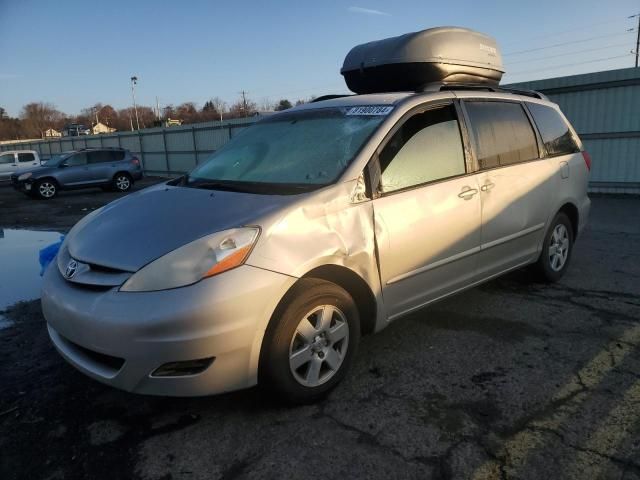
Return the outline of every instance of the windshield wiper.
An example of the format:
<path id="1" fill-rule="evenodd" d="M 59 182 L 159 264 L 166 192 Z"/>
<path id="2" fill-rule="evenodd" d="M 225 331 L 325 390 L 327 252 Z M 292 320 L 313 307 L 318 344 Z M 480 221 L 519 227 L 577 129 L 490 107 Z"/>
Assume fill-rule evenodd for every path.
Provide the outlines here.
<path id="1" fill-rule="evenodd" d="M 196 181 L 192 183 L 185 182 L 183 185 L 187 187 L 202 189 L 218 190 L 249 193 L 254 193 L 254 189 L 249 188 L 249 187 L 238 182 L 212 181 Z"/>
<path id="2" fill-rule="evenodd" d="M 182 181 L 176 183 L 177 186 L 183 186 L 193 188 L 197 188 L 259 194 L 274 195 L 288 195 L 309 192 L 320 188 L 325 185 L 311 184 L 285 183 L 251 182 L 243 181 L 214 180 L 196 179 L 190 181 L 188 177 L 184 176 Z"/>

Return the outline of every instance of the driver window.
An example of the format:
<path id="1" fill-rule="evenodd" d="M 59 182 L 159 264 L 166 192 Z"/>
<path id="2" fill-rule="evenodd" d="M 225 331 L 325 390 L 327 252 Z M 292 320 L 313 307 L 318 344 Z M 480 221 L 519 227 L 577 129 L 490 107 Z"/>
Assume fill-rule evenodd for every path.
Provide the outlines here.
<path id="1" fill-rule="evenodd" d="M 465 162 L 461 136 L 454 105 L 448 105 L 423 112 L 410 117 L 393 136 L 379 155 L 381 174 L 380 189 L 383 194 L 439 180 L 465 174 Z"/>
<path id="2" fill-rule="evenodd" d="M 66 159 L 64 163 L 65 163 L 69 166 L 73 166 L 86 165 L 87 163 L 87 154 L 85 153 L 79 153 L 73 155 Z"/>

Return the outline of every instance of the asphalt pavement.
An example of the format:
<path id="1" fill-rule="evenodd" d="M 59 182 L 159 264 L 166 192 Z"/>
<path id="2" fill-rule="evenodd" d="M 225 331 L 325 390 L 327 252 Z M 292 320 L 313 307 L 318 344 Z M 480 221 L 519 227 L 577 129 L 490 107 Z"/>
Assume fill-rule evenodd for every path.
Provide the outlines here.
<path id="1" fill-rule="evenodd" d="M 0 479 L 136 478 L 145 479 L 289 478 L 294 479 L 372 478 L 505 479 L 640 479 L 640 198 L 594 197 L 590 224 L 577 243 L 568 273 L 557 285 L 533 283 L 527 270 L 515 272 L 397 320 L 382 332 L 364 338 L 350 375 L 326 400 L 318 404 L 293 408 L 274 404 L 255 389 L 218 396 L 186 399 L 139 396 L 106 387 L 82 375 L 62 360 L 49 341 L 38 301 L 18 303 L 3 314 L 14 324 L 0 332 Z M 114 193 L 91 191 L 64 193 L 50 202 L 32 200 L 0 187 L 0 227 L 65 231 L 87 212 L 118 196 Z"/>

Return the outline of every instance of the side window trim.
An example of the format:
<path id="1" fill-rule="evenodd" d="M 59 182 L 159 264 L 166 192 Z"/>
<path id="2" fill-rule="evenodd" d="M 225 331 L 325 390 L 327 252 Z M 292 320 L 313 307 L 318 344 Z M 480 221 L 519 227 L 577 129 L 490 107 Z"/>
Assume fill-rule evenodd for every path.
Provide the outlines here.
<path id="1" fill-rule="evenodd" d="M 467 125 L 471 125 L 470 118 L 465 103 L 474 102 L 488 102 L 511 103 L 519 104 L 524 111 L 534 134 L 539 157 L 537 158 L 509 165 L 498 165 L 494 167 L 482 169 L 477 159 L 477 154 L 474 143 L 471 139 L 471 134 L 469 129 L 469 135 L 470 147 L 472 154 L 475 171 L 474 173 L 489 171 L 509 167 L 515 165 L 524 164 L 544 160 L 546 152 L 541 136 L 529 111 L 526 106 L 524 101 L 513 99 L 509 99 L 478 97 L 468 97 L 460 101 L 462 111 L 464 115 L 464 120 Z"/>
<path id="2" fill-rule="evenodd" d="M 365 168 L 365 177 L 367 180 L 367 189 L 371 199 L 375 199 L 392 195 L 423 187 L 428 185 L 435 184 L 470 175 L 477 173 L 468 169 L 473 165 L 472 159 L 468 157 L 472 150 L 467 150 L 468 142 L 466 126 L 463 126 L 463 120 L 460 115 L 460 110 L 457 104 L 458 100 L 451 98 L 434 100 L 414 107 L 405 113 L 388 132 L 378 146 Z M 465 159 L 465 173 L 463 174 L 418 184 L 388 192 L 380 192 L 377 187 L 381 177 L 381 170 L 379 160 L 379 155 L 398 130 L 404 125 L 409 118 L 427 111 L 453 105 L 455 108 L 462 141 L 463 152 Z"/>

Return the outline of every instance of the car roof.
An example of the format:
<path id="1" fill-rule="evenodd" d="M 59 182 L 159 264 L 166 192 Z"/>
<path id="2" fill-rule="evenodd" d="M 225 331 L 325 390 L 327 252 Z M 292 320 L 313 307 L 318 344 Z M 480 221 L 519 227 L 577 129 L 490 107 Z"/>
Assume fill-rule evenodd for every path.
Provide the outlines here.
<path id="1" fill-rule="evenodd" d="M 449 92 L 460 98 L 505 98 L 521 100 L 533 100 L 539 103 L 552 103 L 541 93 L 533 91 L 510 89 L 506 87 L 483 85 L 451 85 L 435 84 L 420 92 L 398 92 L 363 94 L 357 95 L 352 94 L 342 95 L 329 95 L 323 96 L 311 102 L 295 107 L 291 110 L 299 111 L 317 108 L 324 108 L 369 105 L 396 105 L 410 98 L 420 97 L 426 100 L 430 97 L 436 98 L 441 97 L 442 93 Z"/>

